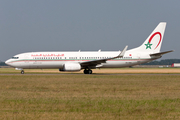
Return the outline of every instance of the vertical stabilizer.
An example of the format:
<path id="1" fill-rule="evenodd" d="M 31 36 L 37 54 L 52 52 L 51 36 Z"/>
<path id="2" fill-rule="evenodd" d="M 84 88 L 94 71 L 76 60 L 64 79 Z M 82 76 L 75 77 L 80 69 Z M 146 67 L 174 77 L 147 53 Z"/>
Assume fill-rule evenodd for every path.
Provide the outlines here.
<path id="1" fill-rule="evenodd" d="M 136 51 L 148 52 L 152 53 L 156 53 L 160 52 L 160 50 L 162 43 L 165 30 L 166 26 L 166 22 L 162 22 L 158 24 L 158 25 L 154 30 L 145 41 L 140 47 L 134 49 L 138 50 Z"/>

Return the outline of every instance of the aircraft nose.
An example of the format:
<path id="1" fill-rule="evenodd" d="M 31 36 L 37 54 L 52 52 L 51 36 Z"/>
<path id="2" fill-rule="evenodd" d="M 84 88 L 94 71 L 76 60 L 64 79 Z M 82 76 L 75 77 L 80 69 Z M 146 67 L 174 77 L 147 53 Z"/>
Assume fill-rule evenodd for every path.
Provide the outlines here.
<path id="1" fill-rule="evenodd" d="M 5 64 L 9 65 L 9 62 L 11 61 L 7 60 L 6 59 Z"/>

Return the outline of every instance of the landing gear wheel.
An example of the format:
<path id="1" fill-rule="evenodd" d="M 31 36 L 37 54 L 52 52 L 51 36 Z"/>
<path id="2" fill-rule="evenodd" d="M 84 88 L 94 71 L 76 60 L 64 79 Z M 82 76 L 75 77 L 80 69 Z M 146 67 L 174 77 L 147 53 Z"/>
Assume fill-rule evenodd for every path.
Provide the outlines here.
<path id="1" fill-rule="evenodd" d="M 21 70 L 21 74 L 24 74 L 24 70 Z"/>
<path id="2" fill-rule="evenodd" d="M 88 74 L 92 74 L 92 70 L 88 70 Z"/>
<path id="3" fill-rule="evenodd" d="M 87 70 L 84 70 L 84 74 L 87 74 Z"/>
<path id="4" fill-rule="evenodd" d="M 92 70 L 86 70 L 85 68 L 84 73 L 85 74 L 92 74 Z"/>

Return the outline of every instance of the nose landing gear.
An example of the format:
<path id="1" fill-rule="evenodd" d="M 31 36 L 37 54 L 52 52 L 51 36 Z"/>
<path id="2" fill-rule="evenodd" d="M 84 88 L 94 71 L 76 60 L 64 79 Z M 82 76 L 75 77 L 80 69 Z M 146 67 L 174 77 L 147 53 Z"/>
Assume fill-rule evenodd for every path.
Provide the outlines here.
<path id="1" fill-rule="evenodd" d="M 15 70 L 21 70 L 21 74 L 24 74 L 24 72 L 23 68 L 15 68 Z"/>

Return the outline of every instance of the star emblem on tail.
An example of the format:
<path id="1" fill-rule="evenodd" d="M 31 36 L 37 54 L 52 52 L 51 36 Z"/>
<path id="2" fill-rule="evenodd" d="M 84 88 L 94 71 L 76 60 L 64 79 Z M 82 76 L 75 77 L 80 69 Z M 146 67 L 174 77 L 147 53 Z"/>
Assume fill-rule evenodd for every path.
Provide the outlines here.
<path id="1" fill-rule="evenodd" d="M 150 45 L 149 41 L 147 44 L 145 44 L 147 50 L 149 48 L 150 50 L 152 45 L 151 43 Z"/>

